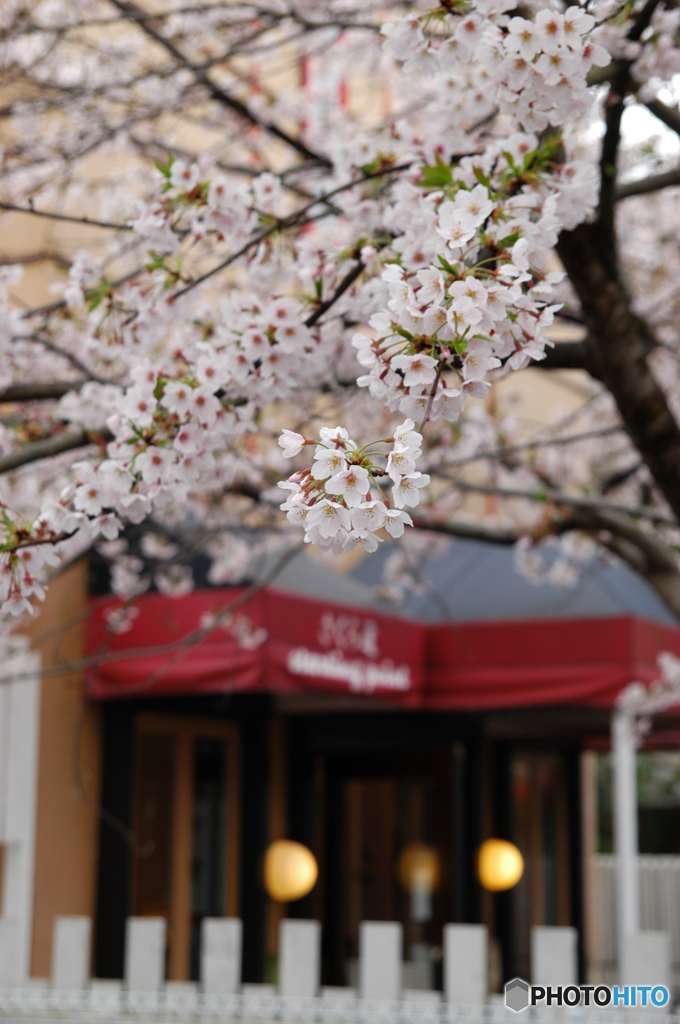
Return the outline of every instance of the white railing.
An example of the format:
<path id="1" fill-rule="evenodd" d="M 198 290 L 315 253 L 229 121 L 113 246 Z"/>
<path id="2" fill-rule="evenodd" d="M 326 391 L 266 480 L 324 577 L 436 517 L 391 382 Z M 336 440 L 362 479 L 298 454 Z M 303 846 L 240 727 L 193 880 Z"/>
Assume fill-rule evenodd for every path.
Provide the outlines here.
<path id="1" fill-rule="evenodd" d="M 674 987 L 680 985 L 680 856 L 643 855 L 638 858 L 640 885 L 640 921 L 643 930 L 668 932 L 671 940 L 671 966 Z M 596 903 L 595 910 L 596 946 L 593 957 L 594 965 L 605 981 L 615 980 L 617 959 L 615 856 L 598 854 L 594 858 L 594 883 Z"/>
<path id="2" fill-rule="evenodd" d="M 274 994 L 249 992 L 233 996 L 210 996 L 191 990 L 191 986 L 154 993 L 136 993 L 113 987 L 95 987 L 82 992 L 70 992 L 40 987 L 0 991 L 0 1018 L 20 1018 L 48 1021 L 153 1021 L 182 1022 L 212 1020 L 268 1021 L 315 1022 L 322 1024 L 492 1024 L 496 1022 L 539 1021 L 543 1024 L 645 1024 L 680 1024 L 678 1017 L 658 1011 L 587 1008 L 536 1007 L 519 1016 L 497 1001 L 482 1006 L 460 1006 L 442 1001 L 438 993 L 424 993 L 397 1001 L 373 1001 L 335 995 L 313 998 L 286 998 Z"/>

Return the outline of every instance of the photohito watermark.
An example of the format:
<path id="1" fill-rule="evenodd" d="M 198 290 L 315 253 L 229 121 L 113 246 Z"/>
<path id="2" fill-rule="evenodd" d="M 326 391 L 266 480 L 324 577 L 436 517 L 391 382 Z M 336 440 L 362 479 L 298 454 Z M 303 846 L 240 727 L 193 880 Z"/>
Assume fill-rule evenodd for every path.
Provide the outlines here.
<path id="1" fill-rule="evenodd" d="M 544 986 L 530 985 L 522 979 L 516 978 L 505 985 L 505 1006 L 518 1013 L 532 1006 L 542 1005 L 566 1006 L 573 1007 L 579 1005 L 605 1007 L 648 1007 L 660 1008 L 669 1004 L 670 995 L 667 987 L 662 985 L 596 986 L 592 985 Z"/>

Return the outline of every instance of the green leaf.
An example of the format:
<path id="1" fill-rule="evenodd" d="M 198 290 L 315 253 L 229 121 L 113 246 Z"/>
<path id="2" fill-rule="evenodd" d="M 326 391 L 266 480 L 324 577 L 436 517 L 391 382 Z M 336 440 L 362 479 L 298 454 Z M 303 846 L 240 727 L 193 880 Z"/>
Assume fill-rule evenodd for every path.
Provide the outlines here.
<path id="1" fill-rule="evenodd" d="M 439 262 L 442 269 L 451 274 L 455 277 L 459 277 L 459 271 L 453 266 L 442 256 L 438 255 Z"/>
<path id="2" fill-rule="evenodd" d="M 91 312 L 99 306 L 104 299 L 109 293 L 112 285 L 108 279 L 103 279 L 96 287 L 85 291 L 85 299 L 87 303 L 88 311 Z"/>
<path id="3" fill-rule="evenodd" d="M 520 232 L 517 231 L 508 235 L 503 238 L 498 240 L 496 244 L 499 249 L 506 249 L 511 248 L 520 239 Z"/>
<path id="4" fill-rule="evenodd" d="M 509 151 L 503 151 L 503 156 L 507 162 L 510 169 L 519 177 L 520 172 L 516 164 L 512 155 Z"/>
<path id="5" fill-rule="evenodd" d="M 408 331 L 404 328 L 400 326 L 396 325 L 394 328 L 394 332 L 405 338 L 407 341 L 412 342 L 414 341 L 414 336 Z"/>
<path id="6" fill-rule="evenodd" d="M 426 188 L 440 188 L 452 184 L 453 179 L 451 167 L 439 162 L 436 166 L 424 166 L 421 170 L 421 177 L 418 183 Z"/>
<path id="7" fill-rule="evenodd" d="M 153 163 L 163 176 L 169 179 L 171 173 L 171 169 L 175 159 L 172 154 L 168 154 L 166 164 L 156 159 L 152 159 Z"/>

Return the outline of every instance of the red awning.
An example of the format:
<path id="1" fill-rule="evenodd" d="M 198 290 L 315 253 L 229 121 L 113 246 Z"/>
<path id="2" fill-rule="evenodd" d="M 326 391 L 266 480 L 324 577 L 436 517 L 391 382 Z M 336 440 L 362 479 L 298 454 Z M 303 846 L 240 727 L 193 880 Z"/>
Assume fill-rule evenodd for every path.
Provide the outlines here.
<path id="1" fill-rule="evenodd" d="M 110 698 L 157 693 L 190 694 L 254 690 L 291 693 L 309 690 L 386 696 L 401 704 L 420 704 L 426 663 L 426 631 L 424 626 L 376 613 L 326 603 L 272 589 L 263 591 L 196 643 L 196 632 L 216 618 L 243 591 L 217 588 L 172 599 L 160 594 L 144 594 L 134 603 L 139 612 L 125 633 L 113 634 L 106 629 L 112 613 L 122 602 L 113 601 L 97 608 L 91 619 L 88 648 L 102 660 L 91 672 L 87 690 L 93 697 Z"/>
<path id="2" fill-rule="evenodd" d="M 96 602 L 88 637 L 89 654 L 99 656 L 86 685 L 91 696 L 103 699 L 156 695 L 256 691 L 291 693 L 309 691 L 379 696 L 399 705 L 466 710 L 546 705 L 611 706 L 622 687 L 633 681 L 651 682 L 657 676 L 656 657 L 663 650 L 680 655 L 680 629 L 631 617 L 502 622 L 426 624 L 308 598 L 271 588 L 261 592 L 204 636 L 197 633 L 212 622 L 243 591 L 234 588 L 199 591 L 177 598 L 145 593 L 135 603 L 135 615 L 125 632 L 111 633 L 106 626 L 121 601 Z"/>

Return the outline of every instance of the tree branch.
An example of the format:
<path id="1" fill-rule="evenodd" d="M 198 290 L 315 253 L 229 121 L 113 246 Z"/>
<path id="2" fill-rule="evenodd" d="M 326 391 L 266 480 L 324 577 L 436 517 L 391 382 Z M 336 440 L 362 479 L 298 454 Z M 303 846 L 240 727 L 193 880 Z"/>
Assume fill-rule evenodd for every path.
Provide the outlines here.
<path id="1" fill-rule="evenodd" d="M 110 439 L 110 435 L 105 431 L 97 435 L 83 430 L 76 433 L 63 433 L 24 445 L 19 449 L 0 458 L 0 474 L 6 473 L 36 461 L 53 457 L 68 451 L 86 447 L 102 439 Z"/>
<path id="2" fill-rule="evenodd" d="M 658 99 L 654 99 L 644 104 L 651 113 L 676 133 L 680 135 L 680 110 L 668 106 Z"/>
<path id="3" fill-rule="evenodd" d="M 551 523 L 551 532 L 562 534 L 577 530 L 592 534 L 598 542 L 613 552 L 630 566 L 636 574 L 643 576 L 673 613 L 680 618 L 680 574 L 674 557 L 666 547 L 624 517 L 603 511 L 576 509 L 568 516 Z M 454 537 L 508 546 L 515 544 L 523 536 L 531 535 L 532 531 L 490 526 L 481 523 L 443 519 L 438 517 L 414 516 L 414 525 L 418 528 Z"/>
<path id="4" fill-rule="evenodd" d="M 620 425 L 563 437 L 540 439 L 514 445 L 501 447 L 488 451 L 481 451 L 475 454 L 458 459 L 448 460 L 441 464 L 443 468 L 465 465 L 478 461 L 487 460 L 501 460 L 509 456 L 540 448 L 556 446 L 564 446 L 569 444 L 606 436 L 610 436 L 623 430 Z"/>
<path id="5" fill-rule="evenodd" d="M 365 268 L 361 260 L 356 257 L 357 261 L 356 265 L 347 273 L 336 289 L 333 295 L 319 305 L 316 309 L 305 321 L 305 326 L 310 327 L 317 323 L 323 315 L 351 286 L 358 278 Z"/>
<path id="6" fill-rule="evenodd" d="M 481 523 L 418 515 L 413 517 L 414 527 L 444 534 L 449 536 L 504 545 L 512 545 L 527 531 L 518 531 L 507 528 L 488 526 Z"/>
<path id="7" fill-rule="evenodd" d="M 621 121 L 624 110 L 624 97 L 626 90 L 627 72 L 623 72 L 612 80 L 605 104 L 605 132 L 600 160 L 600 169 L 601 175 L 598 211 L 598 223 L 602 242 L 604 246 L 603 255 L 615 270 L 617 258 L 617 250 L 614 217 L 615 213 L 617 162 L 621 131 Z"/>
<path id="8" fill-rule="evenodd" d="M 606 252 L 606 244 L 598 225 L 584 223 L 572 231 L 562 233 L 558 241 L 557 252 L 580 299 L 588 334 L 587 341 L 599 377 L 613 396 L 627 432 L 642 457 L 676 517 L 680 520 L 680 430 L 666 399 L 647 362 L 648 352 L 658 343 L 649 325 L 632 312 L 629 299 Z"/>
<path id="9" fill-rule="evenodd" d="M 22 402 L 40 400 L 57 399 L 70 392 L 80 390 L 85 382 L 81 381 L 72 381 L 36 383 L 20 383 L 12 385 L 0 392 L 0 403 L 9 402 Z"/>
<path id="10" fill-rule="evenodd" d="M 643 8 L 637 16 L 633 25 L 627 35 L 628 40 L 635 42 L 639 41 L 643 33 L 650 23 L 655 10 L 659 6 L 660 0 L 647 0 Z"/>
<path id="11" fill-rule="evenodd" d="M 141 29 L 165 49 L 184 67 L 193 73 L 197 81 L 207 89 L 215 100 L 227 107 L 251 124 L 262 128 L 294 149 L 307 160 L 330 168 L 332 162 L 326 157 L 311 150 L 299 139 L 292 136 L 274 124 L 261 120 L 241 101 L 230 95 L 212 81 L 207 73 L 194 66 L 190 60 L 181 53 L 170 40 L 166 38 L 148 21 L 139 19 L 140 9 L 130 0 L 109 0 L 115 7 L 126 15 L 132 15 Z"/>
<path id="12" fill-rule="evenodd" d="M 621 558 L 636 572 L 645 578 L 675 615 L 680 618 L 680 576 L 677 561 L 672 552 L 652 535 L 639 529 L 634 523 L 622 516 L 602 510 L 577 510 L 572 517 L 573 526 L 590 532 L 599 531 L 597 539 Z M 610 537 L 602 536 L 602 531 L 609 533 Z"/>
<path id="13" fill-rule="evenodd" d="M 0 210 L 20 213 L 50 220 L 110 229 L 129 231 L 133 228 L 128 224 L 122 224 L 104 221 L 93 220 L 85 216 L 81 217 L 71 216 L 54 212 L 36 210 L 32 206 L 24 207 L 14 204 L 6 202 L 0 202 Z"/>
<path id="14" fill-rule="evenodd" d="M 664 514 L 643 506 L 631 507 L 594 498 L 581 498 L 562 491 L 545 488 L 541 489 L 505 488 L 499 486 L 480 484 L 467 481 L 446 472 L 432 469 L 431 475 L 450 481 L 458 490 L 498 496 L 502 498 L 517 498 L 552 504 L 564 507 L 605 512 L 636 518 L 642 518 L 654 523 L 676 527 L 678 523 Z"/>
<path id="15" fill-rule="evenodd" d="M 239 250 L 192 281 L 171 296 L 173 300 L 181 297 L 194 288 L 229 266 L 252 248 L 268 238 L 277 231 L 311 222 L 312 218 L 305 219 L 305 214 L 318 205 L 330 206 L 328 200 L 337 195 L 369 180 L 408 169 L 413 165 L 412 161 L 407 163 L 390 167 L 364 175 L 360 178 L 345 183 L 313 199 L 297 211 L 287 217 L 279 218 L 268 228 L 243 245 Z M 322 216 L 327 216 L 333 211 L 332 208 L 326 210 Z"/>
<path id="16" fill-rule="evenodd" d="M 652 193 L 674 185 L 680 184 L 680 167 L 668 171 L 648 176 L 644 178 L 616 185 L 615 196 L 617 201 L 633 196 Z"/>
<path id="17" fill-rule="evenodd" d="M 558 369 L 582 369 L 591 372 L 588 365 L 589 361 L 589 352 L 585 341 L 577 342 L 558 342 L 551 346 L 547 346 L 545 350 L 545 359 L 539 361 L 535 364 L 536 368 L 549 370 Z"/>

